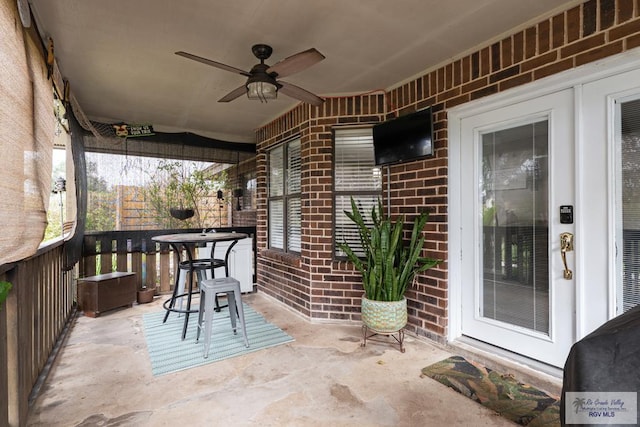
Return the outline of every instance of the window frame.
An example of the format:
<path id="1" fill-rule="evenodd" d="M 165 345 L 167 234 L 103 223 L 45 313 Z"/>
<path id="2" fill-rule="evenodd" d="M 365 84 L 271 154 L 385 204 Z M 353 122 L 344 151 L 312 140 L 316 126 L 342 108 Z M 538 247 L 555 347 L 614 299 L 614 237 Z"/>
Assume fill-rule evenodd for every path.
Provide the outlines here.
<path id="1" fill-rule="evenodd" d="M 289 225 L 289 212 L 291 205 L 291 201 L 298 200 L 300 208 L 302 203 L 302 160 L 301 151 L 302 147 L 300 135 L 280 143 L 267 151 L 267 178 L 268 182 L 267 199 L 267 228 L 268 232 L 267 241 L 267 245 L 269 249 L 297 255 L 301 254 L 302 226 L 301 220 L 299 227 L 298 234 L 300 237 L 300 248 L 290 248 L 291 240 Z M 282 195 L 272 196 L 272 190 L 273 186 L 271 173 L 272 155 L 277 149 L 282 149 Z M 282 201 L 282 247 L 273 246 L 272 222 L 273 218 L 271 205 L 273 201 Z M 291 178 L 290 169 L 290 146 L 296 143 L 300 146 L 298 159 L 300 171 L 299 175 L 298 192 L 290 192 L 290 182 Z"/>

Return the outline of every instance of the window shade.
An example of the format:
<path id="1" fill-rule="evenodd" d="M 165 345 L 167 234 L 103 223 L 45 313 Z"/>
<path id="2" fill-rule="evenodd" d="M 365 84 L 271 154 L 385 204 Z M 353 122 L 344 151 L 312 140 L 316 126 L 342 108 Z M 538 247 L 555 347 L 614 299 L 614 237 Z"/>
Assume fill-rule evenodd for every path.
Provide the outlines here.
<path id="1" fill-rule="evenodd" d="M 4 175 L 0 183 L 0 191 L 4 199 L 0 206 L 0 221 L 2 228 L 0 239 L 0 265 L 20 260 L 33 255 L 42 241 L 46 224 L 46 210 L 51 190 L 51 160 L 55 128 L 54 106 L 52 85 L 48 78 L 40 43 L 32 38 L 22 27 L 14 4 L 4 1 L 0 7 L 0 30 L 4 36 L 0 40 L 2 74 L 4 78 L 0 80 L 0 121 L 1 125 L 0 141 L 3 151 L 0 161 L 0 167 Z"/>

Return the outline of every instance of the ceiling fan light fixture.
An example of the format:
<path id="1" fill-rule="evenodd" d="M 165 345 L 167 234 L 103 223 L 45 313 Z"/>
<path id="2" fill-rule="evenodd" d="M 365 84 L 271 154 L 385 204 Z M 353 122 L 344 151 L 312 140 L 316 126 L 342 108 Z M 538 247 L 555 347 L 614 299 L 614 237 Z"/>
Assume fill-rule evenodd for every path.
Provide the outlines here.
<path id="1" fill-rule="evenodd" d="M 270 99 L 276 99 L 277 95 L 278 87 L 273 83 L 269 81 L 265 81 L 257 78 L 255 79 L 249 78 L 254 81 L 249 81 L 246 86 L 247 88 L 247 95 L 248 99 L 255 100 L 260 100 L 261 102 L 265 102 Z"/>

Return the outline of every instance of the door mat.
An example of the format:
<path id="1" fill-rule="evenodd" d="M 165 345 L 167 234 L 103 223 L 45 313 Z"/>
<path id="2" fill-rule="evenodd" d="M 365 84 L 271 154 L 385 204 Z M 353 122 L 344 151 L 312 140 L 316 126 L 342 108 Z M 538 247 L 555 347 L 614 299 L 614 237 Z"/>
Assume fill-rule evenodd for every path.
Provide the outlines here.
<path id="1" fill-rule="evenodd" d="M 432 378 L 479 403 L 495 411 L 500 415 L 518 424 L 526 426 L 560 426 L 560 397 L 552 396 L 532 386 L 518 382 L 512 376 L 499 373 L 459 356 L 453 356 L 422 369 L 423 375 Z"/>
<path id="2" fill-rule="evenodd" d="M 185 318 L 172 312 L 166 323 L 162 323 L 166 311 L 148 313 L 143 316 L 144 332 L 153 375 L 157 376 L 203 365 L 294 341 L 293 338 L 274 325 L 265 320 L 261 315 L 247 305 L 243 304 L 249 348 L 245 347 L 241 331 L 234 335 L 231 327 L 228 308 L 224 307 L 221 311 L 214 314 L 210 350 L 208 358 L 204 359 L 204 337 L 202 333 L 199 342 L 196 343 L 198 313 L 190 315 L 186 338 L 182 341 L 181 337 Z"/>

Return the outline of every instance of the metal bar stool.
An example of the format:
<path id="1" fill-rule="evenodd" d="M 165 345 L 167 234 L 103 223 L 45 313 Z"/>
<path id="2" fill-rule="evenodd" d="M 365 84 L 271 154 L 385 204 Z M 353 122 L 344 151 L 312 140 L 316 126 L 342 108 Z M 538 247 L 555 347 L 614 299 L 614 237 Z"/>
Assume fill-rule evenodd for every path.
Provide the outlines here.
<path id="1" fill-rule="evenodd" d="M 167 320 L 170 312 L 185 313 L 185 318 L 182 335 L 182 339 L 185 339 L 188 326 L 189 314 L 194 313 L 199 310 L 191 309 L 192 294 L 197 293 L 194 284 L 193 275 L 197 274 L 198 284 L 207 279 L 207 271 L 211 271 L 211 278 L 215 277 L 215 269 L 221 267 L 225 267 L 225 276 L 229 273 L 228 261 L 231 250 L 238 241 L 233 241 L 230 245 L 225 254 L 225 259 L 220 259 L 214 258 L 215 242 L 211 250 L 211 258 L 198 259 L 194 259 L 192 252 L 188 246 L 183 243 L 179 250 L 176 244 L 172 244 L 176 257 L 178 267 L 178 271 L 176 275 L 176 281 L 172 295 L 170 299 L 164 302 L 163 306 L 166 311 L 163 322 L 164 324 Z M 214 297 L 216 311 L 220 311 L 221 307 L 218 302 L 217 297 Z M 186 253 L 186 260 L 181 261 L 181 249 Z M 187 302 L 187 308 L 183 310 L 183 300 L 186 296 Z M 184 291 L 187 284 L 188 288 Z"/>
<path id="2" fill-rule="evenodd" d="M 208 357 L 211 340 L 212 330 L 212 325 L 215 308 L 214 302 L 218 293 L 226 293 L 227 297 L 231 324 L 234 334 L 237 334 L 237 322 L 239 322 L 243 335 L 245 347 L 249 347 L 241 295 L 240 282 L 234 278 L 228 277 L 204 280 L 200 285 L 200 301 L 196 342 L 199 341 L 201 331 L 204 327 L 205 340 L 204 345 L 204 358 Z"/>

